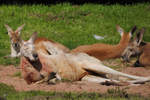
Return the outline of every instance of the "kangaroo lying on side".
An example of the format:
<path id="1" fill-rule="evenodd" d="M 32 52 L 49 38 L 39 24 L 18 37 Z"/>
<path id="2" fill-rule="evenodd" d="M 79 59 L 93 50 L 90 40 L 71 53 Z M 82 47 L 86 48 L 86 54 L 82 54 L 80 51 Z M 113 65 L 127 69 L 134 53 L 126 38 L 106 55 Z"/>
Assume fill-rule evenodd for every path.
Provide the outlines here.
<path id="1" fill-rule="evenodd" d="M 91 45 L 86 45 L 80 46 L 72 50 L 72 52 L 82 52 L 86 53 L 91 56 L 93 56 L 101 60 L 103 60 L 113 58 L 121 57 L 121 55 L 124 50 L 127 46 L 135 30 L 136 30 L 136 26 L 133 27 L 131 31 L 127 33 L 125 32 L 124 31 L 120 26 L 117 26 L 117 29 L 118 31 L 121 35 L 121 39 L 119 43 L 120 44 L 115 45 L 111 45 L 107 44 L 99 43 Z"/>
<path id="2" fill-rule="evenodd" d="M 23 56 L 21 62 L 22 71 L 24 74 L 24 79 L 30 81 L 30 83 L 38 81 L 44 78 L 49 77 L 50 73 L 54 72 L 55 73 L 62 79 L 65 79 L 74 81 L 78 81 L 78 80 L 94 82 L 103 84 L 109 82 L 115 84 L 119 84 L 123 82 L 127 82 L 129 84 L 134 84 L 141 83 L 145 82 L 150 81 L 150 77 L 143 77 L 126 74 L 112 69 L 102 64 L 101 61 L 95 58 L 84 53 L 71 53 L 65 52 L 61 49 L 59 48 L 53 43 L 46 41 L 41 41 L 37 43 L 34 42 L 36 37 L 36 36 L 35 32 L 30 39 L 31 40 L 25 41 L 24 41 L 22 46 L 21 47 L 21 55 Z M 28 71 L 24 69 L 26 69 L 26 67 L 37 70 L 36 74 L 34 72 L 30 70 L 30 72 L 32 72 L 32 75 L 29 75 Z M 36 63 L 38 63 L 40 62 L 41 67 L 39 68 L 35 67 Z M 42 48 L 38 43 L 40 43 L 44 46 Z M 35 53 L 37 53 L 38 56 L 34 57 Z M 24 60 L 28 62 L 23 64 Z M 28 80 L 28 77 L 25 78 L 25 76 L 30 76 Z M 38 79 L 34 80 L 35 76 Z M 41 50 L 37 49 L 40 48 Z M 46 50 L 45 51 L 45 52 L 42 51 Z M 38 72 L 38 75 L 35 75 L 37 74 Z"/>
<path id="3" fill-rule="evenodd" d="M 133 55 L 137 55 L 138 57 L 138 58 L 134 65 L 135 67 L 144 66 L 150 66 L 150 43 L 146 43 L 142 41 L 144 32 L 145 30 L 143 27 L 137 34 L 135 38 L 133 39 L 135 40 L 132 40 L 124 51 L 122 55 L 123 60 L 129 62 L 130 57 Z"/>
<path id="4" fill-rule="evenodd" d="M 69 52 L 70 50 L 68 48 L 61 44 L 45 38 L 35 38 L 37 33 L 35 32 L 28 41 L 22 41 L 21 47 L 20 51 L 21 49 L 21 55 L 25 57 L 21 57 L 21 62 L 22 74 L 27 83 L 30 84 L 33 82 L 34 82 L 43 78 L 43 76 L 41 76 L 47 74 L 46 72 L 45 74 L 45 71 L 49 73 L 53 72 L 52 71 L 46 67 L 43 68 L 38 56 L 38 52 L 41 52 L 45 54 L 50 55 L 50 52 L 48 52 L 45 45 L 42 44 L 45 42 L 52 44 L 64 52 Z M 28 56 L 31 59 L 27 59 Z M 41 75 L 39 72 L 39 71 L 43 74 Z M 27 52 L 25 51 L 29 51 L 28 50 L 32 52 Z M 36 46 L 31 46 L 34 44 Z M 32 47 L 27 47 L 30 46 Z M 34 66 L 35 68 L 32 67 Z"/>
<path id="5" fill-rule="evenodd" d="M 20 35 L 21 31 L 25 24 L 24 24 L 19 27 L 14 31 L 6 24 L 5 26 L 8 32 L 9 38 L 10 36 L 11 46 L 11 54 L 7 56 L 5 56 L 5 58 L 12 57 L 12 58 L 17 57 L 21 56 L 20 55 L 20 48 L 22 40 L 21 39 Z"/>

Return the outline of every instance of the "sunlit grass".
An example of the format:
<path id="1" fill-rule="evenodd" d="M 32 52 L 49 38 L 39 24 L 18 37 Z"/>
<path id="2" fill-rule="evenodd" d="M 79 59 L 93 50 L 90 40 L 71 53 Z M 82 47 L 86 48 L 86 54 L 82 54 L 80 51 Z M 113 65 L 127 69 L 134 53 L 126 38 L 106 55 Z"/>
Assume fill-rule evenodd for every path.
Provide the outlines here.
<path id="1" fill-rule="evenodd" d="M 19 63 L 19 59 L 4 59 L 3 57 L 10 54 L 10 41 L 6 29 L 3 24 L 7 24 L 13 28 L 14 30 L 21 25 L 25 23 L 25 27 L 23 29 L 21 34 L 22 38 L 26 40 L 30 37 L 33 32 L 38 32 L 38 37 L 45 37 L 54 40 L 63 44 L 71 49 L 77 46 L 86 44 L 101 43 L 117 44 L 120 40 L 120 36 L 116 29 L 116 25 L 119 24 L 125 31 L 129 31 L 135 24 L 139 28 L 145 27 L 146 31 L 144 34 L 144 40 L 149 41 L 150 36 L 149 31 L 150 33 L 150 7 L 148 3 L 141 4 L 129 5 L 124 6 L 116 4 L 117 5 L 103 5 L 93 4 L 73 5 L 67 3 L 63 4 L 59 4 L 46 6 L 42 5 L 25 5 L 21 6 L 13 5 L 1 5 L 0 8 L 0 64 L 8 65 L 12 64 L 17 66 Z M 8 98 L 6 100 L 38 100 L 40 97 L 43 100 L 128 100 L 149 100 L 138 96 L 126 96 L 126 91 L 122 90 L 108 90 L 108 94 L 102 95 L 104 94 L 92 93 L 67 93 L 45 92 L 39 91 L 19 92 L 15 91 L 12 87 L 9 87 L 3 84 L 0 84 L 0 97 Z M 107 65 L 113 68 L 118 68 L 123 65 L 120 59 L 116 59 L 115 61 L 109 60 L 107 62 L 103 62 Z M 102 40 L 97 40 L 93 38 L 94 34 L 106 37 Z M 20 72 L 14 73 L 14 77 L 21 77 Z"/>
<path id="2" fill-rule="evenodd" d="M 118 23 L 121 27 L 123 27 L 125 31 L 129 31 L 132 27 L 133 26 L 137 24 L 138 28 L 144 27 L 146 28 L 146 32 L 144 34 L 144 40 L 149 41 L 150 33 L 149 35 L 150 27 L 150 13 L 149 4 L 143 3 L 145 4 L 128 5 L 124 6 L 116 4 L 117 5 L 106 5 L 90 4 L 76 5 L 72 5 L 68 3 L 64 3 L 66 4 L 59 4 L 46 6 L 44 5 L 25 5 L 21 6 L 13 5 L 7 5 L 9 6 L 4 5 L 0 6 L 0 60 L 0 64 L 18 64 L 19 60 L 15 61 L 11 59 L 3 59 L 3 56 L 10 54 L 10 41 L 8 35 L 6 34 L 7 32 L 6 27 L 5 29 L 4 24 L 8 24 L 10 26 L 14 29 L 16 29 L 16 28 L 24 23 L 26 24 L 22 31 L 22 38 L 26 40 L 30 37 L 32 33 L 36 31 L 40 37 L 46 37 L 49 39 L 51 39 L 61 43 L 71 49 L 74 48 L 79 45 L 98 43 L 104 43 L 115 44 L 119 42 L 120 38 L 120 36 L 115 27 Z M 102 36 L 105 36 L 105 39 L 101 40 L 97 40 L 93 38 L 94 34 Z"/>
<path id="3" fill-rule="evenodd" d="M 106 94 L 92 93 L 73 93 L 67 92 L 69 93 L 55 92 L 50 92 L 36 91 L 20 92 L 15 91 L 13 88 L 13 87 L 8 86 L 4 84 L 0 84 L 0 98 L 4 98 L 8 100 L 148 100 L 148 98 L 143 97 L 136 95 L 129 95 L 126 91 L 125 89 L 116 88 L 114 89 L 109 89 Z"/>

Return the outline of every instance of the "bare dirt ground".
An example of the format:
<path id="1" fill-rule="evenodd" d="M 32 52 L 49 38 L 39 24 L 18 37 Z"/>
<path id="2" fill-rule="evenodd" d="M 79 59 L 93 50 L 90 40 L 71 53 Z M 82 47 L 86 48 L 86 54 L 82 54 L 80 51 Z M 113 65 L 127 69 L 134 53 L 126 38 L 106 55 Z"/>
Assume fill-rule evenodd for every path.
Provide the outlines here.
<path id="1" fill-rule="evenodd" d="M 51 91 L 68 92 L 91 92 L 106 93 L 108 89 L 115 88 L 118 86 L 107 86 L 94 83 L 84 82 L 61 82 L 54 85 L 49 85 L 45 83 L 36 85 L 34 84 L 29 85 L 20 77 L 13 76 L 17 73 L 20 72 L 20 69 L 13 66 L 14 65 L 6 66 L 0 65 L 0 83 L 4 83 L 8 85 L 12 86 L 18 91 L 27 91 L 34 90 Z M 120 88 L 127 88 L 126 91 L 131 94 L 139 94 L 143 96 L 150 96 L 150 83 L 145 83 L 147 84 L 144 84 L 136 86 L 120 86 Z M 137 68 L 131 67 L 127 67 L 125 68 L 119 69 L 120 71 L 131 74 L 141 76 L 150 76 L 150 69 L 148 68 L 143 68 L 141 67 Z"/>

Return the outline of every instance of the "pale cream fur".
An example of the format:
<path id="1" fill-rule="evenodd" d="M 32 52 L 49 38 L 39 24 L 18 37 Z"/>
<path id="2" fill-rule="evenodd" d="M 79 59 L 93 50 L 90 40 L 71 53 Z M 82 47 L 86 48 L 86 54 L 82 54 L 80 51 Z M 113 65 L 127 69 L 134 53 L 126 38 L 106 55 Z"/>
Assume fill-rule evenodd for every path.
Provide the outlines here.
<path id="1" fill-rule="evenodd" d="M 89 81 L 98 83 L 102 83 L 107 81 L 115 83 L 126 82 L 129 84 L 140 83 L 150 81 L 150 77 L 143 77 L 126 74 L 112 69 L 102 64 L 102 62 L 96 58 L 95 58 L 84 53 L 72 53 L 66 52 L 57 46 L 53 43 L 48 41 L 42 41 L 38 43 L 42 43 L 42 48 L 41 46 L 34 43 L 29 43 L 31 44 L 26 45 L 26 48 L 22 47 L 22 51 L 23 50 L 25 51 L 21 54 L 27 58 L 28 59 L 30 60 L 30 56 L 29 58 L 27 54 L 26 57 L 24 53 L 28 52 L 29 53 L 32 55 L 33 51 L 29 51 L 33 49 L 27 49 L 27 47 L 29 48 L 33 46 L 37 47 L 35 49 L 38 54 L 39 61 L 42 63 L 42 69 L 38 72 L 46 78 L 49 74 L 50 72 L 54 72 L 62 78 L 60 79 L 66 79 L 74 81 L 80 81 L 78 80 Z M 94 73 L 98 74 L 96 76 L 93 73 Z M 35 61 L 37 60 L 35 59 L 31 59 Z M 49 53 L 45 53 L 45 51 L 47 52 Z M 90 72 L 94 72 L 92 73 Z M 48 74 L 45 74 L 46 73 Z"/>
<path id="2" fill-rule="evenodd" d="M 57 73 L 63 79 L 68 79 L 74 81 L 76 81 L 80 79 L 83 80 L 81 79 L 88 81 L 97 82 L 101 83 L 102 82 L 108 81 L 121 82 L 128 82 L 131 84 L 141 81 L 140 82 L 150 81 L 149 77 L 141 77 L 127 74 L 120 72 L 119 72 L 108 67 L 102 64 L 103 63 L 99 60 L 84 53 L 77 53 L 73 54 L 69 53 L 65 53 L 60 50 L 60 53 L 58 49 L 57 51 L 58 52 L 52 55 L 47 55 L 41 52 L 38 53 L 40 58 L 41 62 L 48 65 L 50 69 L 54 69 L 52 70 Z M 54 49 L 56 50 L 57 48 L 52 46 L 51 44 L 44 42 L 46 43 L 44 43 L 46 47 L 49 52 L 53 51 Z M 87 72 L 87 70 L 93 71 L 94 72 L 100 75 L 97 77 L 89 74 L 85 74 L 85 76 L 82 76 L 83 74 Z M 102 75 L 106 75 L 106 78 L 102 77 L 100 77 Z"/>

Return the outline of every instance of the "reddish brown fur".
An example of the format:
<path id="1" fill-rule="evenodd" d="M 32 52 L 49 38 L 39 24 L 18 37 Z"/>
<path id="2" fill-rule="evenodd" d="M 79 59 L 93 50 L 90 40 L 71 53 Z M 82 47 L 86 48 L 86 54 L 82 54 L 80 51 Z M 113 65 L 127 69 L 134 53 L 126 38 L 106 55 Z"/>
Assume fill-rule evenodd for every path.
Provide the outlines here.
<path id="1" fill-rule="evenodd" d="M 114 80 L 115 81 L 124 81 L 124 80 L 128 82 L 127 79 L 132 80 L 134 81 L 130 81 L 131 84 L 136 82 L 137 83 L 148 81 L 149 81 L 149 77 L 140 77 L 127 74 L 116 71 L 102 64 L 101 61 L 84 53 L 78 53 L 74 54 L 62 52 L 62 50 L 57 48 L 56 45 L 48 42 L 44 42 L 43 45 L 45 45 L 47 51 L 51 53 L 51 55 L 45 54 L 42 52 L 37 50 L 39 60 L 34 58 L 32 61 L 32 56 L 27 56 L 31 54 L 33 54 L 34 49 L 33 45 L 34 45 L 33 43 L 35 39 L 33 36 L 30 40 L 25 43 L 26 45 L 23 45 L 21 49 L 22 51 L 22 56 L 23 54 L 30 63 L 31 61 L 32 66 L 31 67 L 40 61 L 42 64 L 40 69 L 37 69 L 38 74 L 33 74 L 35 73 L 31 71 L 24 70 L 25 74 L 25 79 L 30 81 L 27 83 L 30 83 L 31 81 L 34 82 L 35 78 L 39 78 L 36 80 L 40 80 L 40 78 L 38 76 L 44 75 L 41 73 L 42 69 L 45 69 L 45 73 L 48 73 L 46 77 L 50 75 L 49 71 L 56 73 L 62 79 L 68 79 L 74 81 L 80 80 L 82 77 L 82 80 L 86 81 L 97 82 L 99 83 L 107 81 L 107 80 L 110 81 Z M 87 73 L 88 71 L 96 73 L 96 77 L 95 74 L 91 75 L 86 75 L 91 73 Z M 103 74 L 106 76 L 101 78 L 101 75 Z M 111 77 L 107 75 L 112 74 Z M 26 69 L 22 66 L 22 69 Z M 36 75 L 38 75 L 37 76 L 33 76 Z M 99 76 L 99 77 L 97 76 L 98 74 Z M 34 36 L 37 34 L 33 35 Z M 28 53 L 26 53 L 27 51 Z M 29 54 L 27 55 L 25 54 Z M 30 62 L 29 60 L 30 58 Z M 45 77 L 44 78 L 45 80 Z"/>
<path id="2" fill-rule="evenodd" d="M 125 61 L 129 61 L 129 58 L 134 55 L 138 55 L 138 58 L 134 65 L 135 67 L 144 66 L 149 66 L 150 64 L 150 43 L 148 43 L 142 42 L 144 31 L 145 33 L 145 29 L 143 27 L 140 31 L 139 29 L 139 33 L 138 31 L 135 37 L 129 44 L 125 50 L 122 55 L 123 60 Z"/>
<path id="3" fill-rule="evenodd" d="M 148 43 L 140 49 L 142 49 L 142 52 L 139 58 L 139 63 L 144 66 L 150 66 L 150 43 Z"/>
<path id="4" fill-rule="evenodd" d="M 21 66 L 20 64 L 22 71 L 22 75 L 24 79 L 27 83 L 28 84 L 32 84 L 30 83 L 35 82 L 43 78 L 41 77 L 40 73 L 41 72 L 39 72 L 34 68 L 33 67 L 26 58 L 22 57 L 21 60 L 21 64 L 20 62 Z"/>
<path id="5" fill-rule="evenodd" d="M 90 56 L 94 56 L 99 59 L 102 60 L 113 58 L 115 58 L 120 57 L 122 53 L 127 46 L 129 42 L 131 37 L 129 33 L 124 33 L 119 43 L 120 44 L 114 45 L 112 45 L 99 43 L 91 45 L 88 45 L 80 46 L 72 50 L 72 52 L 84 52 L 90 55 Z"/>
<path id="6" fill-rule="evenodd" d="M 20 34 L 19 36 L 18 32 L 11 32 L 11 35 L 13 36 L 10 37 L 13 42 L 13 43 L 17 43 L 21 41 Z"/>

